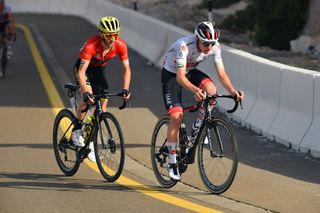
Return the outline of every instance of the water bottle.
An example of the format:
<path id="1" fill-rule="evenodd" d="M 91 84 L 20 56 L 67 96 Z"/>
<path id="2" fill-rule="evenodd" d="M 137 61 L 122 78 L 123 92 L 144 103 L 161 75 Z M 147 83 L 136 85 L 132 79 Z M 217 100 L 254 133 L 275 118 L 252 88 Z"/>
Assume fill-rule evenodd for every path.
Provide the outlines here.
<path id="1" fill-rule="evenodd" d="M 93 114 L 89 116 L 83 126 L 84 126 L 83 130 L 85 141 L 87 141 L 89 136 L 90 135 L 92 130 L 93 130 L 93 123 L 95 119 L 94 115 Z"/>
<path id="2" fill-rule="evenodd" d="M 72 108 L 75 109 L 76 105 L 76 104 L 75 100 L 76 102 L 75 96 L 72 96 L 70 99 L 70 103 Z"/>
<path id="3" fill-rule="evenodd" d="M 202 123 L 202 120 L 198 120 L 198 119 L 194 121 L 192 125 L 192 136 L 196 135 L 197 134 L 200 127 Z"/>
<path id="4" fill-rule="evenodd" d="M 88 120 L 88 124 L 92 125 L 94 120 L 94 115 L 93 114 L 89 116 L 87 120 Z"/>
<path id="5" fill-rule="evenodd" d="M 203 121 L 205 112 L 204 108 L 200 108 L 199 112 L 195 121 L 193 122 L 192 127 L 192 131 L 191 135 L 193 140 L 194 141 L 199 131 Z"/>

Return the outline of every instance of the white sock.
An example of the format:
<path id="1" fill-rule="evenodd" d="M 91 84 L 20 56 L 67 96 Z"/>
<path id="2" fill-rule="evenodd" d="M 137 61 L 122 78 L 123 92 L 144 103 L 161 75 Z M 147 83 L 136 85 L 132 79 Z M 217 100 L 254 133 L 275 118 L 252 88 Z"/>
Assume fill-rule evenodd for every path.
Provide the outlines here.
<path id="1" fill-rule="evenodd" d="M 176 162 L 176 144 L 178 143 L 174 142 L 167 142 L 167 146 L 169 149 L 169 163 L 172 164 L 176 164 L 177 160 Z"/>

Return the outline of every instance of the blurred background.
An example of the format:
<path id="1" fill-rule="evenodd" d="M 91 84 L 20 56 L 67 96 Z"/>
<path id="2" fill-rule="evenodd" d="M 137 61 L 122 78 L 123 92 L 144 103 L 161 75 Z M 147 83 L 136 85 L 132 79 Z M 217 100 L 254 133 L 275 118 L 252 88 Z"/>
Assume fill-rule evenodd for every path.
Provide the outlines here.
<path id="1" fill-rule="evenodd" d="M 320 71 L 320 0 L 246 0 L 178 0 L 174 1 L 164 0 L 111 0 L 111 2 L 118 4 L 175 25 L 187 30 L 193 32 L 195 24 L 204 20 L 209 20 L 209 11 L 210 5 L 212 6 L 211 15 L 212 19 L 221 30 L 220 42 L 225 43 L 232 47 L 278 62 L 302 68 Z"/>

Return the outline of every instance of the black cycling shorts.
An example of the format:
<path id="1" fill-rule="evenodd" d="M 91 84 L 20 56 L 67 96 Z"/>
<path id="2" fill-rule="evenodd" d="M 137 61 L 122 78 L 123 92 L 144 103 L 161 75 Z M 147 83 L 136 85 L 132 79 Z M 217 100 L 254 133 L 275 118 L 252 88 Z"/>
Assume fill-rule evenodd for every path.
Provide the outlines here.
<path id="1" fill-rule="evenodd" d="M 176 74 L 168 71 L 164 68 L 162 70 L 162 74 L 161 78 L 162 84 L 163 98 L 166 108 L 170 115 L 170 109 L 177 108 L 175 107 L 180 107 L 181 109 L 178 111 L 182 111 L 182 87 L 177 81 L 176 78 Z M 209 76 L 197 69 L 193 69 L 186 74 L 186 76 L 191 83 L 200 88 L 202 88 L 204 82 L 210 81 L 213 82 L 210 78 Z"/>
<path id="2" fill-rule="evenodd" d="M 89 84 L 92 88 L 93 94 L 101 94 L 104 90 L 108 90 L 109 89 L 107 81 L 104 76 L 103 73 L 105 67 L 89 65 L 86 72 L 86 81 L 88 86 Z M 74 76 L 77 83 L 78 84 L 79 84 L 78 73 L 81 60 L 79 59 L 78 59 L 75 64 L 74 67 Z"/>

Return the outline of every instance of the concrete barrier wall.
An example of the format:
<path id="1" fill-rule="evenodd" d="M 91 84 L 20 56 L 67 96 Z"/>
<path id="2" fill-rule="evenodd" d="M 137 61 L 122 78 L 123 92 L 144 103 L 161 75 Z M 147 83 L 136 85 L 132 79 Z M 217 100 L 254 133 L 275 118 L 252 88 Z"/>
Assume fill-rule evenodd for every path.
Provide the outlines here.
<path id="1" fill-rule="evenodd" d="M 256 71 L 257 73 L 257 83 L 256 81 L 257 89 L 257 100 L 246 121 L 254 131 L 258 132 L 266 136 L 270 126 L 273 121 L 276 117 L 278 113 L 280 106 L 280 99 L 281 77 L 281 69 L 278 65 L 272 64 L 267 60 L 259 60 Z"/>
<path id="2" fill-rule="evenodd" d="M 320 75 L 315 75 L 314 94 L 313 99 L 314 97 L 314 100 L 313 111 L 314 109 L 313 116 L 314 114 L 312 123 L 303 140 L 300 146 L 302 148 L 306 149 L 306 151 L 311 151 L 311 154 L 315 156 L 320 158 L 320 151 L 319 153 L 320 147 L 320 133 L 319 135 L 320 127 Z"/>
<path id="3" fill-rule="evenodd" d="M 316 156 L 320 156 L 320 112 L 320 78 L 318 73 L 314 71 L 296 68 L 273 62 L 233 48 L 223 45 L 222 53 L 227 71 L 236 88 L 245 91 L 246 98 L 243 104 L 245 110 L 239 110 L 229 117 L 254 130 L 279 142 L 304 151 L 309 151 Z M 11 6 L 14 12 L 66 14 L 79 16 L 84 18 L 95 25 L 102 16 L 110 15 L 118 17 L 122 25 L 121 36 L 127 43 L 129 47 L 139 53 L 157 66 L 161 67 L 164 53 L 176 39 L 193 33 L 136 12 L 113 4 L 104 0 L 11 0 L 6 3 Z M 203 70 L 213 78 L 219 89 L 219 93 L 226 93 L 216 77 L 212 64 L 210 59 L 201 64 L 199 68 Z M 225 101 L 220 101 L 218 108 L 224 110 L 232 107 L 232 103 Z"/>
<path id="4" fill-rule="evenodd" d="M 281 70 L 281 78 L 280 101 L 280 108 L 276 118 L 272 123 L 268 131 L 269 137 L 283 144 L 290 145 L 294 148 L 298 149 L 306 132 L 307 132 L 311 124 L 313 117 L 313 110 L 314 88 L 314 75 L 309 73 L 299 72 L 299 70 L 292 69 L 288 66 Z"/>

